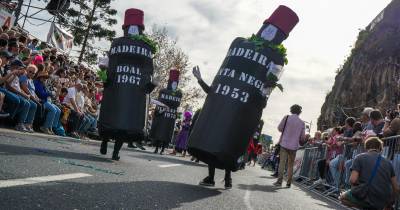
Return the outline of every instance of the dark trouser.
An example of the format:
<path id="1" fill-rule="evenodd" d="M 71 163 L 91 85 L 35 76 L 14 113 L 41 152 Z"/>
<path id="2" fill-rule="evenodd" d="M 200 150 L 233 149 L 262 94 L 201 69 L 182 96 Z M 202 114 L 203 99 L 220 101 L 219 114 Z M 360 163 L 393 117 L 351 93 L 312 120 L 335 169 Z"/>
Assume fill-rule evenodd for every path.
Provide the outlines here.
<path id="1" fill-rule="evenodd" d="M 215 166 L 209 164 L 208 166 L 209 176 L 212 179 L 210 180 L 214 180 L 215 174 Z M 231 178 L 231 170 L 225 169 L 225 180 L 230 180 Z"/>
<path id="2" fill-rule="evenodd" d="M 118 156 L 120 150 L 123 145 L 124 142 L 121 140 L 116 140 L 114 146 L 113 156 Z"/>
<path id="3" fill-rule="evenodd" d="M 160 153 L 163 153 L 164 152 L 166 143 L 164 142 L 162 142 L 158 141 L 155 146 L 156 146 L 155 151 L 155 153 L 157 153 L 159 148 L 161 147 L 161 149 Z"/>
<path id="4" fill-rule="evenodd" d="M 325 179 L 326 162 L 326 159 L 321 159 L 323 160 L 319 160 L 317 163 L 319 174 L 319 175 L 321 179 Z"/>

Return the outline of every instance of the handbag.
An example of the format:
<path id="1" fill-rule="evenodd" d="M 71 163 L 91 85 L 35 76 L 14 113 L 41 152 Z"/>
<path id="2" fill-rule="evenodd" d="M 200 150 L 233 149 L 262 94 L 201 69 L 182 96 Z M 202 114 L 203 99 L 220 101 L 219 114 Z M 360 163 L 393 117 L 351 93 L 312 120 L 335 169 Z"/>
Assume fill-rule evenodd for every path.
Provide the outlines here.
<path id="1" fill-rule="evenodd" d="M 370 185 L 377 172 L 381 160 L 383 156 L 379 155 L 376 161 L 374 168 L 370 177 L 369 178 L 368 183 L 365 183 L 354 186 L 351 187 L 351 192 L 353 196 L 360 200 L 364 200 L 367 196 L 369 188 Z"/>

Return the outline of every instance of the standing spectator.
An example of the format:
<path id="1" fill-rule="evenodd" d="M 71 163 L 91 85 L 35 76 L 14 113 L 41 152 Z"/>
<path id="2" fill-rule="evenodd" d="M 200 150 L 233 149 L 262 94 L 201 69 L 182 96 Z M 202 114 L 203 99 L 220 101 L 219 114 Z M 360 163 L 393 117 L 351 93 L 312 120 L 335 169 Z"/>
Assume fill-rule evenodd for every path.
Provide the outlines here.
<path id="1" fill-rule="evenodd" d="M 46 71 L 43 71 L 38 74 L 36 79 L 34 82 L 36 93 L 40 99 L 40 100 L 43 105 L 46 112 L 45 120 L 43 124 L 40 128 L 40 129 L 43 133 L 50 134 L 54 134 L 53 130 L 56 130 L 60 125 L 60 120 L 61 110 L 55 105 L 50 101 L 51 94 L 47 89 L 45 84 L 49 76 Z"/>
<path id="2" fill-rule="evenodd" d="M 278 129 L 282 134 L 279 142 L 280 146 L 280 159 L 278 176 L 278 180 L 273 184 L 276 186 L 281 186 L 285 169 L 287 164 L 288 178 L 286 186 L 290 188 L 293 174 L 293 168 L 296 152 L 299 147 L 299 143 L 305 140 L 305 125 L 303 121 L 299 117 L 302 111 L 302 107 L 296 104 L 290 108 L 291 114 L 284 117 L 278 127 Z"/>
<path id="3" fill-rule="evenodd" d="M 399 192 L 399 188 L 392 164 L 380 155 L 383 145 L 382 141 L 379 138 L 373 137 L 366 140 L 365 145 L 366 152 L 359 155 L 354 159 L 351 169 L 350 183 L 354 188 L 358 185 L 368 185 L 365 189 L 366 196 L 360 195 L 354 189 L 347 191 L 340 195 L 339 199 L 347 206 L 365 209 L 384 209 L 391 202 L 391 198 L 397 193 Z"/>
<path id="4" fill-rule="evenodd" d="M 10 63 L 11 71 L 16 71 L 19 73 L 12 80 L 7 82 L 7 89 L 17 96 L 20 102 L 21 111 L 17 123 L 16 130 L 26 132 L 33 132 L 32 125 L 34 118 L 37 106 L 35 102 L 30 100 L 30 95 L 27 94 L 21 89 L 19 76 L 25 75 L 26 73 L 25 66 L 20 60 L 16 59 Z"/>

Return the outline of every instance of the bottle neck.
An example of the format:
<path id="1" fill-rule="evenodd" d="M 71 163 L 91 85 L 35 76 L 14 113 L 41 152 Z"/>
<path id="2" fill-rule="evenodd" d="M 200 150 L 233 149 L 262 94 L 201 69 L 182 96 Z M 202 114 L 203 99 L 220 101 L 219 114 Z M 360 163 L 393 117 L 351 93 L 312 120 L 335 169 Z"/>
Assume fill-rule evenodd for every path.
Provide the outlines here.
<path id="1" fill-rule="evenodd" d="M 267 23 L 262 26 L 258 32 L 257 35 L 267 41 L 269 41 L 275 44 L 280 44 L 286 39 L 286 35 L 278 28 L 275 26 L 271 24 Z"/>

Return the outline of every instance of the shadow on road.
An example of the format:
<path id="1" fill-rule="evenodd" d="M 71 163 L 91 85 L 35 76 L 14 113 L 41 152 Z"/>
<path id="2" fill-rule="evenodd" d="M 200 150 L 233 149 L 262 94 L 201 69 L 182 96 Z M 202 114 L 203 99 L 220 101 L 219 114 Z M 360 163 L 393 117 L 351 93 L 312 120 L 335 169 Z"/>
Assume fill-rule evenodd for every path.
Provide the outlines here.
<path id="1" fill-rule="evenodd" d="M 185 203 L 189 203 L 221 194 L 219 191 L 181 183 L 158 181 L 141 181 L 137 182 L 105 183 L 96 183 L 90 184 L 86 183 L 64 182 L 51 183 L 38 187 L 34 185 L 21 187 L 8 188 L 4 189 L 0 192 L 0 197 L 5 198 L 2 202 L 2 207 L 14 209 L 34 209 L 38 206 L 42 209 L 153 209 L 172 209 L 180 207 Z"/>
<path id="2" fill-rule="evenodd" d="M 189 160 L 181 159 L 183 160 L 173 158 L 173 157 L 165 155 L 156 155 L 158 154 L 152 155 L 154 153 L 150 153 L 147 155 L 142 154 L 136 155 L 130 155 L 131 157 L 145 159 L 145 160 L 169 162 L 169 163 L 186 165 L 198 167 L 207 167 L 207 165 L 191 162 L 187 161 Z"/>
<path id="3" fill-rule="evenodd" d="M 18 146 L 12 145 L 0 144 L 0 152 L 4 152 L 5 153 L 1 155 L 26 155 L 47 156 L 60 158 L 71 159 L 101 162 L 112 162 L 112 161 L 108 159 L 95 156 L 88 154 L 70 152 L 57 150 L 46 149 L 31 147 Z"/>
<path id="4" fill-rule="evenodd" d="M 252 184 L 250 185 L 240 184 L 238 185 L 239 189 L 252 191 L 269 192 L 278 192 L 276 191 L 283 188 L 274 187 L 276 186 L 264 185 Z"/>

